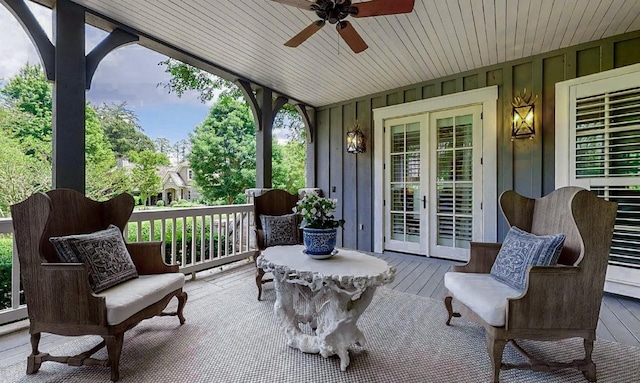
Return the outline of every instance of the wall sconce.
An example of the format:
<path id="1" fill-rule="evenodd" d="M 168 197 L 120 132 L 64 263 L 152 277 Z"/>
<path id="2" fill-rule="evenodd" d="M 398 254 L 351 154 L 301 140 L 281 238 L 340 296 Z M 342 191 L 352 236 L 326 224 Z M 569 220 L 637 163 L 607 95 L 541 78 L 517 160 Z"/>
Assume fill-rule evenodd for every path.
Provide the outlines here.
<path id="1" fill-rule="evenodd" d="M 513 119 L 511 137 L 512 141 L 519 138 L 531 138 L 535 135 L 534 112 L 534 105 L 538 97 L 537 95 L 535 99 L 531 100 L 532 96 L 531 94 L 527 94 L 526 87 L 522 94 L 518 93 L 512 102 L 513 108 Z"/>
<path id="2" fill-rule="evenodd" d="M 364 153 L 366 148 L 365 147 L 365 139 L 364 135 L 360 129 L 360 124 L 356 121 L 352 129 L 347 134 L 347 152 L 355 154 L 360 153 Z"/>

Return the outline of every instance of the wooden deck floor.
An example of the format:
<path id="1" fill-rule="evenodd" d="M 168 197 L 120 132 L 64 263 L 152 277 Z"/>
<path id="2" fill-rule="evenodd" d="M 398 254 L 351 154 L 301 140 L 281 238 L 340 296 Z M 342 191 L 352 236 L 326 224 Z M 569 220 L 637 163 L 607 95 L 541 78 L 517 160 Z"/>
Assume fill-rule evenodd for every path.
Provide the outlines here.
<path id="1" fill-rule="evenodd" d="M 444 291 L 443 276 L 452 266 L 453 262 L 429 258 L 393 253 L 386 253 L 379 256 L 397 268 L 397 273 L 394 282 L 388 286 L 393 289 L 434 299 L 441 300 Z M 640 347 L 640 301 L 609 294 L 605 294 L 602 305 L 597 335 L 598 339 L 604 339 L 638 347 Z M 205 272 L 198 275 L 198 279 L 187 283 L 185 289 L 189 294 L 191 301 L 195 301 L 197 296 L 211 293 L 213 287 L 221 290 L 231 288 L 239 284 L 254 283 L 254 267 L 252 263 L 248 263 L 233 267 L 221 272 Z M 29 338 L 27 329 L 0 336 L 0 368 L 10 365 L 24 359 L 30 352 Z M 50 347 L 68 340 L 67 338 L 49 334 L 43 334 L 41 342 L 41 349 L 45 350 Z M 268 284 L 265 289 L 273 288 Z"/>

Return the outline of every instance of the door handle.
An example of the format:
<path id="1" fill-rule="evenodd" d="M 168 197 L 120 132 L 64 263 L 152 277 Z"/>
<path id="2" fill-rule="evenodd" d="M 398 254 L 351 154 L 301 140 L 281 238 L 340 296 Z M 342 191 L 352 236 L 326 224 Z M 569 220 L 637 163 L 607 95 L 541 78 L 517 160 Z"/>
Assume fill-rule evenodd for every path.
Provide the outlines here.
<path id="1" fill-rule="evenodd" d="M 426 200 L 426 196 L 423 196 L 423 208 L 426 209 L 427 205 L 426 207 L 427 202 Z"/>

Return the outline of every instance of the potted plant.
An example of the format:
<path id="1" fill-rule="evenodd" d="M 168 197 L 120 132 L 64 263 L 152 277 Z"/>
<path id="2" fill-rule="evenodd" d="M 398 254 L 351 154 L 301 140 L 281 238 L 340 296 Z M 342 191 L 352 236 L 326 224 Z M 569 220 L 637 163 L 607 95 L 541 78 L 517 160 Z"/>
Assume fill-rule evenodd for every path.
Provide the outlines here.
<path id="1" fill-rule="evenodd" d="M 337 207 L 337 200 L 323 197 L 314 192 L 307 192 L 297 203 L 293 211 L 301 215 L 302 219 L 300 227 L 303 229 L 303 240 L 306 254 L 314 256 L 322 256 L 331 255 L 335 249 L 337 228 L 342 227 L 345 221 L 343 219 L 335 220 L 333 213 Z"/>

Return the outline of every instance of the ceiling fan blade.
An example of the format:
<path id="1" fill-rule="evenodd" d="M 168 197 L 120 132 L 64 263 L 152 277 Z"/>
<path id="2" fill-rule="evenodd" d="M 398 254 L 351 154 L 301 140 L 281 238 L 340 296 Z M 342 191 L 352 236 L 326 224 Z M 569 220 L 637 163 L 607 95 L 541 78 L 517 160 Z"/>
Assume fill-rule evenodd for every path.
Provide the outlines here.
<path id="1" fill-rule="evenodd" d="M 325 24 L 325 20 L 318 20 L 310 25 L 304 29 L 299 33 L 284 44 L 285 46 L 292 47 L 297 47 L 322 28 Z"/>
<path id="2" fill-rule="evenodd" d="M 316 5 L 316 1 L 302 0 L 270 0 L 272 1 L 283 4 L 306 10 L 313 10 L 312 6 Z"/>
<path id="3" fill-rule="evenodd" d="M 341 36 L 347 44 L 355 53 L 359 53 L 367 49 L 369 45 L 367 45 L 359 34 L 348 21 L 342 21 L 336 25 L 337 30 Z"/>
<path id="4" fill-rule="evenodd" d="M 410 13 L 414 7 L 415 0 L 369 0 L 371 1 L 356 3 L 352 4 L 351 9 L 355 8 L 358 12 L 352 15 L 354 17 L 364 17 Z"/>

